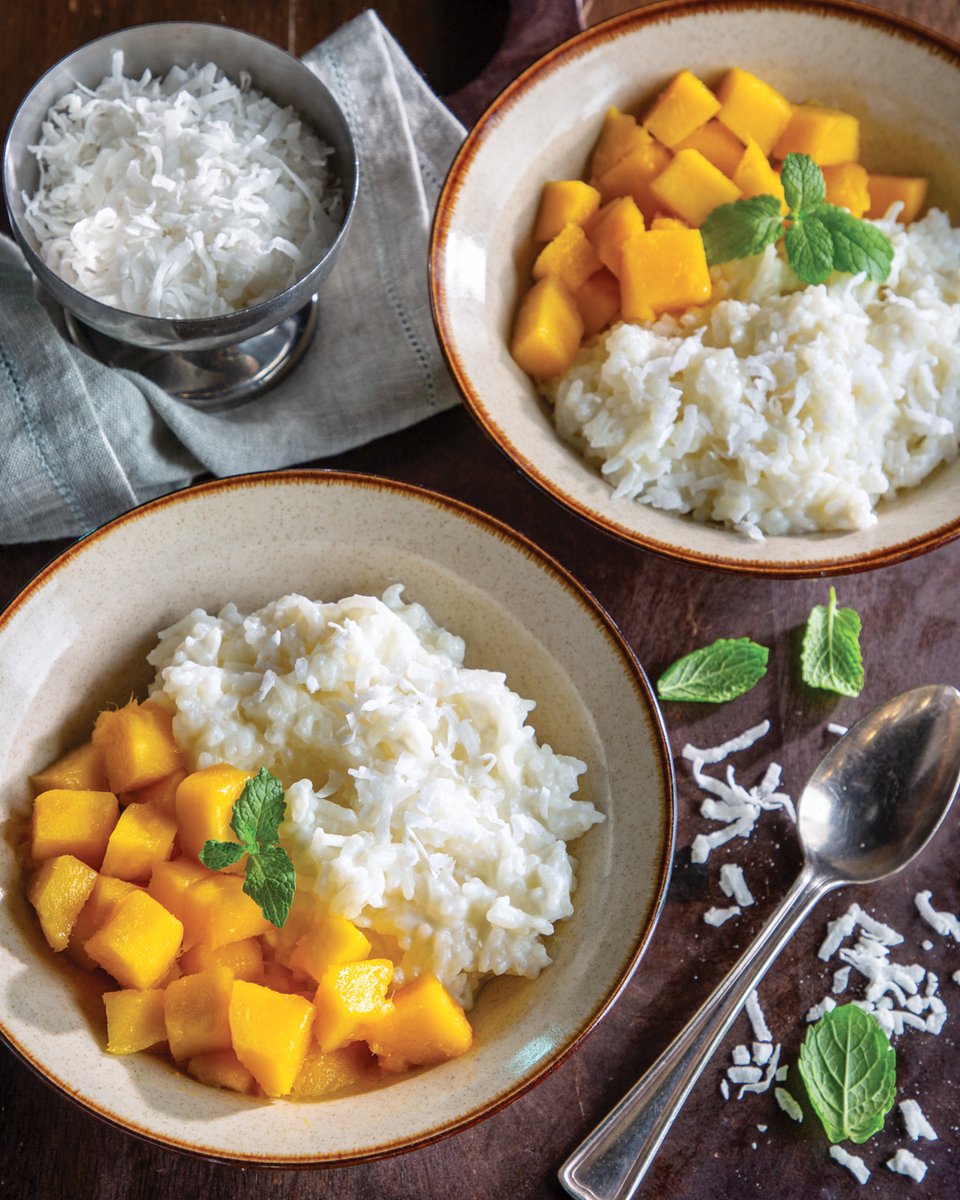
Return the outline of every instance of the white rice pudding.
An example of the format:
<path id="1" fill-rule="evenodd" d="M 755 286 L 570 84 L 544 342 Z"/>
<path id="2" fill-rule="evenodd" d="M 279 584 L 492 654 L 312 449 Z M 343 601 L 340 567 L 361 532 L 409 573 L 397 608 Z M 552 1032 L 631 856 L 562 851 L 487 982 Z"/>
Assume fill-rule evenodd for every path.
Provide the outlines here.
<path id="1" fill-rule="evenodd" d="M 938 466 L 957 458 L 960 423 L 960 235 L 942 211 L 935 210 L 906 229 L 891 218 L 876 223 L 893 240 L 894 256 L 890 276 L 884 285 L 837 273 L 821 286 L 803 286 L 772 245 L 759 255 L 712 269 L 714 295 L 710 305 L 645 325 L 619 324 L 582 351 L 571 369 L 547 388 L 559 434 L 599 468 L 618 496 L 633 498 L 662 509 L 725 523 L 749 536 L 867 528 L 876 522 L 876 503 L 920 482 Z"/>
<path id="2" fill-rule="evenodd" d="M 148 661 L 158 669 L 150 697 L 175 709 L 174 734 L 196 768 L 224 761 L 249 771 L 265 766 L 285 784 L 288 807 L 281 837 L 298 870 L 298 886 L 312 886 L 332 911 L 353 920 L 396 953 L 399 981 L 430 970 L 467 1006 L 482 978 L 503 973 L 534 977 L 551 961 L 543 940 L 571 912 L 575 862 L 565 845 L 604 818 L 590 802 L 572 798 L 586 765 L 540 744 L 526 718 L 535 705 L 511 692 L 502 673 L 464 667 L 464 641 L 435 624 L 422 605 L 404 603 L 399 584 L 379 598 L 357 595 L 326 605 L 292 594 L 246 616 L 230 603 L 215 617 L 197 609 L 162 634 Z"/>

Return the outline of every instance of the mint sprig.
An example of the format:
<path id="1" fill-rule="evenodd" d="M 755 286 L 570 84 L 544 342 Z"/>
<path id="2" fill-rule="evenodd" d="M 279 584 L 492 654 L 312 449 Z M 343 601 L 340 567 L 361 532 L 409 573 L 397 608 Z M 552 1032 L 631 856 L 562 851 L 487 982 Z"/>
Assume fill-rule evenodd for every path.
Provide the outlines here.
<path id="1" fill-rule="evenodd" d="M 247 782 L 233 808 L 231 827 L 239 840 L 235 842 L 207 840 L 200 852 L 199 861 L 212 870 L 221 870 L 238 862 L 244 854 L 248 855 L 243 891 L 257 903 L 266 919 L 279 929 L 285 924 L 295 891 L 295 870 L 287 853 L 279 844 L 279 827 L 285 814 L 285 801 L 282 783 L 262 766 L 257 775 Z"/>
<path id="2" fill-rule="evenodd" d="M 717 206 L 700 228 L 708 262 L 712 265 L 756 254 L 783 236 L 788 263 L 802 283 L 819 284 L 835 271 L 851 274 L 864 272 L 868 278 L 881 283 L 888 278 L 894 252 L 889 238 L 875 226 L 856 217 L 843 208 L 825 203 L 826 187 L 822 171 L 807 154 L 787 154 L 780 172 L 788 211 L 784 216 L 777 197 L 764 195 Z"/>
<path id="3" fill-rule="evenodd" d="M 745 637 L 735 639 L 721 638 L 682 657 L 669 666 L 657 682 L 657 694 L 663 700 L 720 703 L 734 698 L 751 689 L 766 672 L 769 650 Z"/>
<path id="4" fill-rule="evenodd" d="M 853 1004 L 844 1004 L 827 1013 L 808 1030 L 800 1051 L 798 1068 L 812 1106 L 823 1125 L 830 1142 L 835 1144 L 845 1140 L 862 1143 L 882 1129 L 886 1114 L 893 1106 L 896 1089 L 896 1055 L 876 1017 Z"/>
<path id="5" fill-rule="evenodd" d="M 859 638 L 862 620 L 856 610 L 848 608 L 838 608 L 835 589 L 830 586 L 827 606 L 817 605 L 811 611 L 806 622 L 801 651 L 801 673 L 804 682 L 810 686 L 854 697 L 860 695 L 864 684 L 864 671 Z"/>

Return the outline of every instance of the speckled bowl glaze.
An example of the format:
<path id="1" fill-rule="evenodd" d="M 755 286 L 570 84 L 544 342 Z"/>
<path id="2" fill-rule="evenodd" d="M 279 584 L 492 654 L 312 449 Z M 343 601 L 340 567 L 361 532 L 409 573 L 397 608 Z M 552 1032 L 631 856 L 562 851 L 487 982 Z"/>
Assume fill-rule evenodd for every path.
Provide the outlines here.
<path id="1" fill-rule="evenodd" d="M 601 529 L 658 554 L 693 564 L 735 572 L 786 577 L 841 573 L 879 567 L 924 552 L 960 535 L 960 461 L 938 471 L 920 486 L 879 507 L 877 524 L 866 531 L 773 537 L 758 543 L 725 528 L 614 497 L 608 483 L 558 436 L 532 382 L 511 359 L 507 345 L 514 312 L 530 267 L 530 232 L 544 180 L 581 177 L 608 105 L 637 113 L 678 70 L 688 67 L 710 84 L 732 65 L 748 68 L 795 100 L 809 97 L 856 113 L 862 121 L 862 160 L 875 170 L 931 176 L 930 203 L 948 209 L 955 224 L 960 212 L 960 48 L 908 23 L 852 3 L 696 2 L 654 3 L 584 31 L 537 62 L 503 92 L 472 130 L 451 169 L 438 205 L 431 251 L 431 287 L 435 319 L 447 360 L 475 417 L 488 434 L 527 476 L 557 500 Z"/>
<path id="2" fill-rule="evenodd" d="M 663 725 L 644 674 L 612 623 L 576 582 L 532 544 L 489 517 L 442 496 L 370 477 L 322 472 L 291 472 L 210 483 L 146 504 L 74 545 L 37 576 L 0 618 L 0 802 L 4 836 L 0 844 L 0 1027 L 10 1046 L 53 1085 L 105 1119 L 158 1142 L 214 1158 L 284 1165 L 341 1163 L 390 1154 L 455 1132 L 509 1102 L 559 1063 L 608 1008 L 626 984 L 651 936 L 665 893 L 674 838 L 674 782 Z M 104 1053 L 102 982 L 49 951 L 26 899 L 14 845 L 31 808 L 28 775 L 86 736 L 98 708 L 143 692 L 151 673 L 144 660 L 157 631 L 197 605 L 215 610 L 229 599 L 253 607 L 292 590 L 326 601 L 356 592 L 376 593 L 397 581 L 440 622 L 466 639 L 469 664 L 505 671 L 513 689 L 538 703 L 531 719 L 541 739 L 589 764 L 582 789 L 608 816 L 575 845 L 579 873 L 575 916 L 561 924 L 550 945 L 555 963 L 536 980 L 502 979 L 485 986 L 472 1014 L 475 1046 L 459 1059 L 361 1093 L 312 1103 L 258 1100 L 204 1087 L 153 1055 L 113 1057 Z"/>

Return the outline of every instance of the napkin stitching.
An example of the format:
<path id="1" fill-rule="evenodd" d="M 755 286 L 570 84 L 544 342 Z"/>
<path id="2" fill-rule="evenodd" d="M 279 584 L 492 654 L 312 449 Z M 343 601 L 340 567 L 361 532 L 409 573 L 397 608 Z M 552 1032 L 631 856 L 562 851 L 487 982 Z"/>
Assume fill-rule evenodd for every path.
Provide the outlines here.
<path id="1" fill-rule="evenodd" d="M 408 317 L 398 296 L 396 284 L 380 237 L 375 237 L 374 241 L 381 277 L 383 281 L 387 298 L 397 318 L 423 374 L 428 408 L 433 411 L 437 408 L 438 400 L 428 354 Z M 361 129 L 364 124 L 356 104 L 352 89 L 338 58 L 328 47 L 323 47 L 323 53 L 337 79 L 341 98 L 348 110 L 348 121 L 352 128 Z M 374 193 L 372 206 L 375 212 L 377 207 L 374 177 L 372 171 L 367 177 L 367 187 Z"/>

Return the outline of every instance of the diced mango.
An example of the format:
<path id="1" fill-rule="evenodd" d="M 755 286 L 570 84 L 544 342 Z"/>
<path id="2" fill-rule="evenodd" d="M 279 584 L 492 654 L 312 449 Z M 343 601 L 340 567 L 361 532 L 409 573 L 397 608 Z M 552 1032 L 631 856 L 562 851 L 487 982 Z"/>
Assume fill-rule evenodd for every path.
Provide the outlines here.
<path id="1" fill-rule="evenodd" d="M 314 1005 L 317 1014 L 315 1028 L 316 1040 L 326 1053 L 360 1038 L 360 1029 L 379 1022 L 391 1011 L 391 1004 L 385 997 L 393 976 L 393 963 L 386 959 L 369 959 L 363 961 L 332 966 L 323 974 L 314 997 Z"/>
<path id="2" fill-rule="evenodd" d="M 90 894 L 74 925 L 67 950 L 71 959 L 86 970 L 95 970 L 97 965 L 85 951 L 84 944 L 104 923 L 122 898 L 135 889 L 135 884 L 99 873 L 96 878 Z"/>
<path id="3" fill-rule="evenodd" d="M 576 358 L 583 331 L 583 323 L 573 299 L 563 286 L 554 279 L 546 278 L 534 284 L 522 299 L 515 319 L 510 348 L 512 356 L 523 371 L 539 380 L 547 380 L 566 371 Z"/>
<path id="4" fill-rule="evenodd" d="M 108 841 L 101 869 L 103 873 L 132 882 L 146 882 L 157 864 L 170 858 L 177 832 L 177 825 L 174 819 L 149 804 L 132 803 L 121 813 Z"/>
<path id="5" fill-rule="evenodd" d="M 251 774 L 226 764 L 216 764 L 185 776 L 177 788 L 175 804 L 181 850 L 185 854 L 197 859 L 207 840 L 228 841 L 239 841 L 231 826 L 234 806 Z M 243 858 L 236 866 L 239 871 L 245 870 Z"/>
<path id="6" fill-rule="evenodd" d="M 308 1050 L 302 1066 L 294 1083 L 291 1095 L 301 1099 L 314 1099 L 346 1087 L 359 1085 L 370 1081 L 378 1074 L 376 1061 L 367 1046 L 362 1042 L 356 1042 L 327 1054 L 314 1044 Z"/>
<path id="7" fill-rule="evenodd" d="M 779 174 L 772 166 L 758 143 L 750 138 L 733 175 L 733 181 L 740 189 L 744 198 L 749 198 L 760 195 L 772 195 L 779 200 L 782 213 L 789 210 L 785 200 L 783 185 Z"/>
<path id="8" fill-rule="evenodd" d="M 243 892 L 244 880 L 235 875 L 215 874 L 189 886 L 181 896 L 180 907 L 184 932 L 184 944 L 188 948 L 198 943 L 214 948 L 264 933 L 269 924 L 256 902 Z"/>
<path id="9" fill-rule="evenodd" d="M 619 316 L 620 304 L 620 287 L 617 279 L 607 268 L 603 268 L 592 276 L 573 296 L 583 322 L 585 337 L 591 337 L 609 326 Z"/>
<path id="10" fill-rule="evenodd" d="M 108 791 L 53 789 L 38 794 L 33 805 L 31 851 L 34 860 L 39 861 L 63 854 L 72 854 L 96 870 L 100 867 L 109 837 L 118 819 L 119 808 L 116 796 Z"/>
<path id="11" fill-rule="evenodd" d="M 822 170 L 826 186 L 826 202 L 846 208 L 856 217 L 860 218 L 866 213 L 870 205 L 869 178 L 866 170 L 861 164 L 853 162 L 825 166 Z"/>
<path id="12" fill-rule="evenodd" d="M 538 242 L 552 241 L 568 224 L 582 225 L 600 206 L 600 194 L 597 189 L 580 180 L 561 180 L 544 183 L 532 237 Z"/>
<path id="13" fill-rule="evenodd" d="M 773 155 L 782 160 L 789 153 L 808 154 L 820 167 L 857 160 L 859 156 L 859 120 L 851 114 L 814 103 L 794 105 L 790 121 L 774 146 Z"/>
<path id="14" fill-rule="evenodd" d="M 164 991 L 160 989 L 122 989 L 117 991 L 107 992 L 103 996 L 107 1026 L 107 1052 L 115 1054 L 130 1054 L 159 1045 L 166 1040 L 166 1030 L 164 1020 Z"/>
<path id="15" fill-rule="evenodd" d="M 868 177 L 870 203 L 866 213 L 867 218 L 878 219 L 885 216 L 891 204 L 897 201 L 902 202 L 903 207 L 897 219 L 901 223 L 905 225 L 914 221 L 922 210 L 926 197 L 928 182 L 927 178 L 870 173 Z"/>
<path id="16" fill-rule="evenodd" d="M 183 931 L 181 923 L 146 892 L 136 888 L 120 901 L 100 929 L 84 944 L 87 954 L 114 977 L 124 988 L 149 989 L 157 985 L 169 971 L 179 953 Z"/>
<path id="17" fill-rule="evenodd" d="M 147 890 L 156 900 L 182 921 L 182 897 L 187 888 L 192 884 L 200 880 L 214 877 L 215 873 L 193 858 L 182 855 L 174 859 L 158 863 L 153 868 Z"/>
<path id="18" fill-rule="evenodd" d="M 590 275 L 600 268 L 601 264 L 583 229 L 579 225 L 569 224 L 543 248 L 533 265 L 533 279 L 538 280 L 548 277 L 555 278 L 570 294 L 580 287 Z"/>
<path id="19" fill-rule="evenodd" d="M 27 894 L 36 911 L 46 940 L 55 951 L 62 951 L 67 947 L 71 933 L 93 889 L 97 876 L 95 871 L 79 859 L 68 853 L 44 860 L 30 881 Z"/>
<path id="20" fill-rule="evenodd" d="M 154 783 L 133 792 L 125 793 L 119 797 L 121 804 L 140 803 L 149 804 L 175 819 L 176 815 L 175 801 L 177 788 L 188 773 L 184 770 L 178 770 Z"/>
<path id="21" fill-rule="evenodd" d="M 32 783 L 37 792 L 54 789 L 108 791 L 109 787 L 103 766 L 101 752 L 89 741 L 68 752 L 44 769 L 31 777 Z"/>
<path id="22" fill-rule="evenodd" d="M 717 119 L 744 143 L 751 139 L 758 143 L 765 156 L 769 156 L 777 142 L 789 125 L 793 112 L 793 106 L 781 93 L 746 70 L 734 67 L 728 71 L 717 90 L 717 95 L 721 105 Z"/>
<path id="23" fill-rule="evenodd" d="M 601 262 L 618 278 L 620 273 L 623 248 L 627 241 L 645 230 L 645 220 L 633 197 L 626 196 L 612 201 L 599 210 L 589 224 L 587 232 Z"/>
<path id="24" fill-rule="evenodd" d="M 93 743 L 102 753 L 104 767 L 112 792 L 126 792 L 147 786 L 183 767 L 182 758 L 172 732 L 172 713 L 149 700 L 141 704 L 132 700 L 121 709 L 104 711 L 98 715 L 92 736 Z"/>
<path id="25" fill-rule="evenodd" d="M 621 197 L 631 197 L 645 218 L 651 217 L 657 208 L 650 184 L 670 162 L 671 153 L 642 130 L 648 140 L 646 144 L 640 144 L 597 180 L 597 186 L 604 204 Z"/>
<path id="26" fill-rule="evenodd" d="M 255 1084 L 253 1076 L 239 1060 L 231 1048 L 207 1052 L 193 1057 L 186 1064 L 187 1071 L 200 1082 L 214 1087 L 225 1088 L 245 1094 L 252 1092 Z"/>
<path id="27" fill-rule="evenodd" d="M 363 960 L 369 955 L 371 947 L 370 942 L 357 926 L 343 916 L 330 913 L 323 913 L 318 915 L 308 930 L 301 936 L 290 956 L 289 966 L 301 970 L 318 982 L 327 968 L 333 965 Z"/>
<path id="28" fill-rule="evenodd" d="M 624 271 L 621 281 L 621 303 L 624 320 L 646 320 L 651 309 L 656 315 L 663 311 L 683 309 L 705 303 L 711 296 L 711 283 L 702 239 L 697 229 L 662 229 L 649 231 L 628 242 L 624 256 Z"/>
<path id="29" fill-rule="evenodd" d="M 606 112 L 601 130 L 591 156 L 590 167 L 590 182 L 595 186 L 598 179 L 624 157 L 639 145 L 646 144 L 651 136 L 638 125 L 633 116 L 622 112 L 615 107 L 611 107 Z"/>
<path id="30" fill-rule="evenodd" d="M 202 1053 L 232 1047 L 228 1013 L 234 980 L 232 972 L 226 966 L 214 966 L 198 973 L 185 975 L 167 986 L 164 995 L 164 1018 L 167 1038 L 172 1056 L 178 1061 L 184 1061 Z"/>
<path id="31" fill-rule="evenodd" d="M 716 96 L 689 70 L 684 69 L 679 72 L 659 95 L 643 120 L 642 125 L 665 146 L 672 148 L 716 115 L 720 108 L 720 103 Z"/>
<path id="32" fill-rule="evenodd" d="M 305 976 L 303 972 L 296 972 L 284 964 L 274 961 L 265 961 L 260 982 L 275 991 L 287 994 L 297 993 L 308 997 L 313 993 L 314 981 Z"/>
<path id="33" fill-rule="evenodd" d="M 241 980 L 234 980 L 229 1008 L 229 1021 L 234 1052 L 268 1096 L 281 1096 L 290 1092 L 303 1064 L 310 1041 L 315 1015 L 314 1007 L 302 996 L 278 993 L 268 988 Z"/>
<path id="34" fill-rule="evenodd" d="M 384 1069 L 391 1072 L 402 1072 L 414 1066 L 435 1064 L 460 1055 L 471 1047 L 473 1036 L 471 1027 L 462 1009 L 434 975 L 426 974 L 418 977 L 397 991 L 393 996 L 393 1010 L 367 1032 L 367 1041 Z"/>
<path id="35" fill-rule="evenodd" d="M 262 947 L 258 938 L 250 937 L 214 948 L 199 943 L 183 952 L 178 964 L 185 975 L 195 973 L 215 967 L 226 967 L 234 977 L 254 982 L 263 982 L 263 971 L 264 965 Z"/>
<path id="36" fill-rule="evenodd" d="M 685 149 L 678 152 L 663 172 L 653 181 L 651 188 L 659 203 L 693 226 L 699 226 L 716 206 L 735 201 L 740 198 L 740 189 L 697 150 Z"/>
<path id="37" fill-rule="evenodd" d="M 696 149 L 710 162 L 731 179 L 742 156 L 745 143 L 717 119 L 713 119 L 676 144 L 675 150 L 688 149 Z"/>

